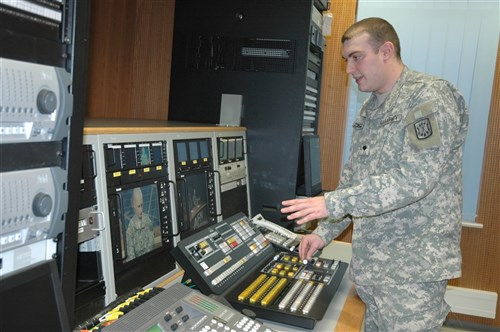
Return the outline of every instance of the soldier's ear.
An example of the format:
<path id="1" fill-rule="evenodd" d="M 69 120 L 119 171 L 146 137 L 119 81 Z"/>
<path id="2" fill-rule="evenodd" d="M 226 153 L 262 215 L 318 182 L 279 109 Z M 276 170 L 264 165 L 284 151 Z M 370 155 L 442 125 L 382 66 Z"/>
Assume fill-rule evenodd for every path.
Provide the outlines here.
<path id="1" fill-rule="evenodd" d="M 386 60 L 394 56 L 395 56 L 395 48 L 393 43 L 389 41 L 387 41 L 379 47 L 379 52 L 381 52 L 384 60 Z"/>

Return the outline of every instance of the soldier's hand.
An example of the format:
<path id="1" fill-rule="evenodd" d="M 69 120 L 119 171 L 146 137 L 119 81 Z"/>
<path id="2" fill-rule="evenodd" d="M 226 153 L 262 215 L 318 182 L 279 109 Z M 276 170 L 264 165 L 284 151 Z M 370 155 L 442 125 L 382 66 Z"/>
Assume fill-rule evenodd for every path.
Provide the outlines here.
<path id="1" fill-rule="evenodd" d="M 328 212 L 326 206 L 325 200 L 323 196 L 318 196 L 309 198 L 287 200 L 282 202 L 283 207 L 280 211 L 285 214 L 289 214 L 287 217 L 288 220 L 295 220 L 298 224 L 302 224 L 314 220 L 324 218 L 328 216 Z"/>
<path id="2" fill-rule="evenodd" d="M 299 245 L 299 255 L 301 259 L 305 259 L 310 260 L 316 251 L 323 248 L 325 244 L 321 237 L 316 234 L 308 234 L 303 237 Z"/>

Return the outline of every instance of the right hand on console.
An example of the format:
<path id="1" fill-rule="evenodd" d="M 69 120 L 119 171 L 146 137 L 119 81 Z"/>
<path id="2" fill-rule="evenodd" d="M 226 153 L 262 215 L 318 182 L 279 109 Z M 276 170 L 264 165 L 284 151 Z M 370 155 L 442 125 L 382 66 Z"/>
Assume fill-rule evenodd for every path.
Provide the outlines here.
<path id="1" fill-rule="evenodd" d="M 310 260 L 316 251 L 321 249 L 326 246 L 325 245 L 324 241 L 322 239 L 319 235 L 315 234 L 310 234 L 303 236 L 299 246 L 299 255 L 302 260 L 306 259 Z"/>

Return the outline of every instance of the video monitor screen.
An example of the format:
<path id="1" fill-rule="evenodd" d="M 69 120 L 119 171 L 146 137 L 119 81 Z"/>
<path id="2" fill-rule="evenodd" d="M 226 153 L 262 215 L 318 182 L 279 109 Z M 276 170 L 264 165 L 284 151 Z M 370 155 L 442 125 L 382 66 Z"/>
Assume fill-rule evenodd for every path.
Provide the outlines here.
<path id="1" fill-rule="evenodd" d="M 106 147 L 105 145 L 106 157 L 106 168 L 111 171 L 118 170 L 123 168 L 122 162 L 121 151 L 121 146 L 115 145 L 107 145 Z"/>
<path id="2" fill-rule="evenodd" d="M 163 153 L 162 144 L 160 143 L 153 143 L 151 147 L 152 151 L 152 159 L 151 163 L 154 165 L 157 165 L 163 163 L 164 157 L 163 158 Z"/>
<path id="3" fill-rule="evenodd" d="M 187 194 L 187 209 L 190 228 L 194 230 L 202 227 L 210 222 L 209 213 L 209 200 L 207 188 L 207 181 L 204 173 L 197 173 L 199 174 L 192 175 L 190 180 L 185 185 L 185 190 Z"/>
<path id="4" fill-rule="evenodd" d="M 190 160 L 198 160 L 200 157 L 199 158 L 198 142 L 196 141 L 190 141 L 189 144 L 189 146 Z"/>
<path id="5" fill-rule="evenodd" d="M 147 143 L 143 143 L 145 144 L 139 144 L 139 150 L 138 148 L 139 157 L 139 161 L 140 165 L 145 166 L 150 165 L 151 163 L 150 145 Z"/>
<path id="6" fill-rule="evenodd" d="M 124 168 L 133 168 L 137 166 L 137 162 L 136 145 L 134 144 L 126 144 L 128 145 L 124 145 L 122 149 Z"/>
<path id="7" fill-rule="evenodd" d="M 187 147 L 185 142 L 176 142 L 175 145 L 176 150 L 177 154 L 176 153 L 177 161 L 175 162 L 179 163 L 182 163 L 187 161 L 188 160 L 187 151 Z"/>
<path id="8" fill-rule="evenodd" d="M 71 330 L 66 304 L 64 300 L 56 260 L 50 260 L 37 263 L 2 277 L 0 284 L 0 331 L 60 331 L 65 332 Z"/>
<path id="9" fill-rule="evenodd" d="M 318 194 L 322 191 L 321 174 L 320 149 L 320 141 L 318 135 L 309 135 L 302 138 L 302 146 L 299 161 L 297 175 L 297 195 L 302 196 L 314 196 Z"/>
<path id="10" fill-rule="evenodd" d="M 206 140 L 202 140 L 201 142 L 200 140 L 200 151 L 201 157 L 202 159 L 206 159 L 210 157 L 209 150 L 208 142 Z"/>
<path id="11" fill-rule="evenodd" d="M 119 193 L 120 203 L 118 208 L 122 244 L 122 258 L 124 262 L 128 262 L 134 259 L 144 255 L 162 246 L 160 226 L 160 217 L 157 184 L 151 184 L 120 191 Z"/>

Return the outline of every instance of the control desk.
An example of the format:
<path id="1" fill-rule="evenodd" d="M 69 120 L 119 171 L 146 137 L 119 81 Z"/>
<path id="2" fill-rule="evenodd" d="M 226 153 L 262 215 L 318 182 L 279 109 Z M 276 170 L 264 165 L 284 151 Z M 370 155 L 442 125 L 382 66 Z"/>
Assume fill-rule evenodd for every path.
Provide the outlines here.
<path id="1" fill-rule="evenodd" d="M 342 280 L 348 264 L 337 260 L 315 257 L 309 262 L 302 262 L 296 252 L 276 250 L 270 242 L 246 216 L 239 213 L 217 224 L 202 230 L 185 239 L 181 240 L 172 251 L 172 255 L 185 271 L 186 274 L 203 293 L 208 295 L 213 294 L 223 296 L 235 309 L 249 312 L 259 318 L 310 329 L 323 317 Z"/>
<path id="2" fill-rule="evenodd" d="M 183 273 L 182 271 L 157 286 L 164 287 L 163 291 L 131 311 L 126 313 L 114 323 L 104 328 L 103 331 L 118 331 L 131 329 L 148 331 L 223 331 L 230 329 L 237 331 L 244 331 L 249 329 L 268 332 L 275 331 L 287 332 L 310 331 L 310 327 L 300 327 L 284 322 L 279 322 L 267 319 L 253 319 L 245 316 L 240 312 L 180 283 Z M 344 275 L 335 295 L 325 307 L 326 312 L 323 318 L 316 322 L 313 331 L 361 331 L 362 325 L 364 308 L 362 303 L 355 294 L 348 276 Z M 335 241 L 324 248 L 320 258 L 329 259 L 335 257 L 342 261 L 349 261 L 351 248 L 350 244 Z"/>

